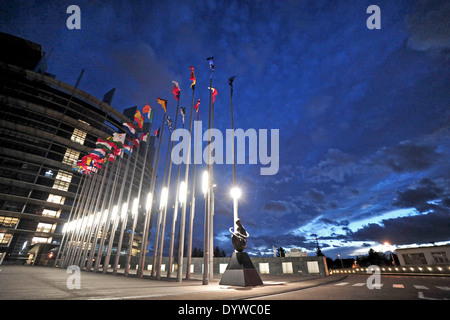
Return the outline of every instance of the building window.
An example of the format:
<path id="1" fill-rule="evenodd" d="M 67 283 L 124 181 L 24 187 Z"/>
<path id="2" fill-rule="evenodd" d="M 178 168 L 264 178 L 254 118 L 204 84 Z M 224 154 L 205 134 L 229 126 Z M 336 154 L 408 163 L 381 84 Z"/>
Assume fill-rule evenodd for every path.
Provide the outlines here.
<path id="1" fill-rule="evenodd" d="M 293 272 L 293 267 L 292 262 L 282 262 L 282 272 L 284 273 L 288 273 L 292 274 Z"/>
<path id="2" fill-rule="evenodd" d="M 270 270 L 269 269 L 269 263 L 259 263 L 259 270 L 261 274 L 269 274 Z"/>
<path id="3" fill-rule="evenodd" d="M 449 259 L 447 257 L 446 252 L 433 252 L 431 253 L 436 264 L 449 263 Z"/>
<path id="4" fill-rule="evenodd" d="M 44 209 L 42 213 L 42 216 L 52 217 L 59 218 L 61 211 L 62 210 L 55 211 L 57 210 L 54 210 Z"/>
<path id="5" fill-rule="evenodd" d="M 44 243 L 51 243 L 52 238 L 50 237 L 51 238 L 39 237 L 33 237 L 32 240 L 31 244 Z"/>
<path id="6" fill-rule="evenodd" d="M 403 254 L 403 257 L 406 265 L 416 265 L 427 264 L 425 257 L 423 253 L 412 253 L 408 254 Z"/>
<path id="7" fill-rule="evenodd" d="M 18 222 L 20 220 L 17 218 L 4 216 L 0 216 L 0 226 L 10 228 L 14 228 Z"/>
<path id="8" fill-rule="evenodd" d="M 0 232 L 0 244 L 6 244 L 6 245 L 10 242 L 12 235 L 13 234 L 9 233 Z"/>
<path id="9" fill-rule="evenodd" d="M 58 195 L 53 194 L 49 194 L 47 201 L 48 202 L 50 202 L 58 204 L 64 204 L 65 199 L 66 198 Z"/>
<path id="10" fill-rule="evenodd" d="M 56 224 L 40 223 L 39 223 L 36 229 L 37 232 L 43 232 L 47 233 L 54 232 L 55 228 L 56 228 Z"/>
<path id="11" fill-rule="evenodd" d="M 71 166 L 75 164 L 78 160 L 80 154 L 81 153 L 74 150 L 68 148 L 66 151 L 62 162 Z"/>
<path id="12" fill-rule="evenodd" d="M 69 189 L 69 186 L 72 179 L 72 174 L 66 171 L 60 170 L 57 175 L 55 179 L 55 181 L 53 187 L 55 189 L 66 191 Z"/>
<path id="13" fill-rule="evenodd" d="M 71 137 L 71 140 L 80 144 L 83 145 L 87 135 L 87 132 L 83 131 L 79 129 L 75 128 L 73 133 Z"/>

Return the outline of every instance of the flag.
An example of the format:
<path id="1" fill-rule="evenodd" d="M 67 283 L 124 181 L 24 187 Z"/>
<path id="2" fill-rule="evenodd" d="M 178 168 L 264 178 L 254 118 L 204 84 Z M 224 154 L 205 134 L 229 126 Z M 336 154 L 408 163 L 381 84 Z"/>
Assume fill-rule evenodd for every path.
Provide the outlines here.
<path id="1" fill-rule="evenodd" d="M 198 99 L 198 101 L 196 105 L 194 107 L 197 114 L 197 121 L 199 118 L 199 109 L 200 99 Z"/>
<path id="2" fill-rule="evenodd" d="M 111 152 L 112 147 L 109 142 L 102 139 L 97 139 L 96 146 L 96 148 L 100 148 L 104 150 L 109 153 L 110 152 Z"/>
<path id="3" fill-rule="evenodd" d="M 133 138 L 129 140 L 131 141 L 129 142 L 132 142 L 136 148 L 139 146 L 139 141 L 141 141 L 137 138 Z"/>
<path id="4" fill-rule="evenodd" d="M 215 57 L 209 57 L 206 59 L 209 63 L 210 67 L 210 72 L 213 72 L 214 70 L 214 63 L 213 58 Z"/>
<path id="5" fill-rule="evenodd" d="M 164 113 L 166 113 L 167 104 L 167 100 L 161 99 L 162 98 L 157 98 L 157 101 L 160 105 L 161 103 L 162 108 L 164 109 Z"/>
<path id="6" fill-rule="evenodd" d="M 133 147 L 130 145 L 124 145 L 124 149 L 123 149 L 125 153 L 129 154 L 130 155 L 131 155 Z"/>
<path id="7" fill-rule="evenodd" d="M 217 89 L 212 87 L 210 88 L 209 86 L 208 89 L 212 90 L 212 95 L 213 99 L 212 103 L 216 102 L 215 101 L 215 98 L 217 94 Z"/>
<path id="8" fill-rule="evenodd" d="M 181 112 L 183 125 L 185 122 L 185 107 L 181 107 Z"/>
<path id="9" fill-rule="evenodd" d="M 232 76 L 234 77 L 230 77 L 229 80 L 229 84 L 232 89 L 233 87 L 233 82 L 236 76 Z"/>
<path id="10" fill-rule="evenodd" d="M 110 154 L 108 158 L 109 161 L 113 162 L 115 159 L 116 155 Z"/>
<path id="11" fill-rule="evenodd" d="M 111 136 L 107 138 L 107 140 L 110 144 L 114 153 L 116 153 L 116 150 L 119 149 L 123 148 L 123 143 L 119 141 L 114 140 L 114 138 L 115 137 Z"/>
<path id="12" fill-rule="evenodd" d="M 167 116 L 166 120 L 165 122 L 168 127 L 170 132 L 172 132 L 172 124 L 173 122 L 171 118 L 169 117 L 171 116 Z"/>
<path id="13" fill-rule="evenodd" d="M 148 113 L 148 119 L 149 119 L 151 123 L 153 119 L 153 111 L 149 105 L 147 103 L 144 107 L 142 112 L 144 113 Z"/>
<path id="14" fill-rule="evenodd" d="M 190 67 L 191 71 L 191 75 L 190 80 L 192 81 L 191 88 L 192 89 L 194 90 L 195 86 L 196 80 L 194 72 L 194 67 L 192 66 Z"/>
<path id="15" fill-rule="evenodd" d="M 172 93 L 173 91 L 176 100 L 179 101 L 180 91 L 180 89 L 178 83 L 175 81 L 171 81 L 175 84 Z"/>
<path id="16" fill-rule="evenodd" d="M 149 135 L 148 133 L 143 133 L 140 138 L 141 141 L 144 141 L 148 143 Z"/>
<path id="17" fill-rule="evenodd" d="M 120 133 L 113 133 L 113 139 L 114 141 L 122 143 L 122 146 L 125 142 L 125 140 L 126 134 Z"/>
<path id="18" fill-rule="evenodd" d="M 97 159 L 95 160 L 102 159 L 106 156 L 106 151 L 101 148 L 97 148 L 91 151 L 91 158 L 95 159 L 95 156 Z"/>
<path id="19" fill-rule="evenodd" d="M 155 137 L 158 138 L 159 138 L 159 136 L 160 128 L 158 128 L 155 132 Z"/>
<path id="20" fill-rule="evenodd" d="M 134 116 L 134 119 L 137 123 L 140 129 L 142 129 L 144 121 L 144 117 L 143 119 L 142 115 L 139 110 L 136 110 L 136 112 Z"/>
<path id="21" fill-rule="evenodd" d="M 123 123 L 123 127 L 124 126 L 126 130 L 129 134 L 134 136 L 136 133 L 136 128 L 130 123 Z"/>

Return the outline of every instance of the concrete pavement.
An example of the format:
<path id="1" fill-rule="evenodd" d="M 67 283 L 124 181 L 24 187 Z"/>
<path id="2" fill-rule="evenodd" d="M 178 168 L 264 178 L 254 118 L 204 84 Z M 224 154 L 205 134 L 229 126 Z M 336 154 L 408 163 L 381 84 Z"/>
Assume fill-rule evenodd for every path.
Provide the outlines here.
<path id="1" fill-rule="evenodd" d="M 116 275 L 82 271 L 76 272 L 58 268 L 30 266 L 0 266 L 0 300 L 7 300 L 224 300 L 246 299 L 258 297 L 262 298 L 266 295 L 317 286 L 342 280 L 343 276 L 332 276 L 328 277 L 291 275 L 283 276 L 261 276 L 264 285 L 255 287 L 239 287 L 219 285 L 220 277 L 218 277 L 208 285 L 202 285 L 201 275 L 194 275 L 190 281 L 176 282 L 174 278 L 168 279 L 162 275 L 161 280 L 155 280 L 145 275 L 143 280 L 130 273 L 130 276 Z"/>

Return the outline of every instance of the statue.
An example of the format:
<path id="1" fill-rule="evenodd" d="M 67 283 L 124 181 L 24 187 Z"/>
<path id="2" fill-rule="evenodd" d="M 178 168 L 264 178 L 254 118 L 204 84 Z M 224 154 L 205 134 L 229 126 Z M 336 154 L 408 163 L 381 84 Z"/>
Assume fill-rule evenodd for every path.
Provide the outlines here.
<path id="1" fill-rule="evenodd" d="M 231 239 L 232 237 L 232 242 L 233 246 L 236 251 L 241 252 L 246 248 L 247 244 L 247 239 L 249 236 L 242 224 L 240 219 L 238 219 L 237 221 L 236 219 L 237 230 L 234 230 L 234 232 L 231 232 L 232 227 L 231 229 L 230 227 L 230 231 L 232 234 Z"/>

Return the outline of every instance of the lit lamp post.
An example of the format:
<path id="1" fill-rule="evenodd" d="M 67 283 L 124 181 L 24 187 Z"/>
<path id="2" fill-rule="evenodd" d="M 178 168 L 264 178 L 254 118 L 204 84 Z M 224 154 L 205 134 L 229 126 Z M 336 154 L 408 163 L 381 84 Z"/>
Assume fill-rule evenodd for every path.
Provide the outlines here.
<path id="1" fill-rule="evenodd" d="M 384 245 L 388 247 L 389 247 L 390 255 L 391 255 L 392 263 L 395 266 L 396 265 L 392 251 L 392 247 L 390 243 L 388 242 L 384 242 Z"/>
<path id="2" fill-rule="evenodd" d="M 209 183 L 209 179 L 208 170 L 204 170 L 202 178 L 202 190 L 204 195 L 205 203 L 205 210 L 204 233 L 204 256 L 203 285 L 208 285 L 209 281 L 208 272 L 209 274 L 209 256 L 208 258 L 209 250 L 209 226 L 208 203 L 208 195 Z"/>

